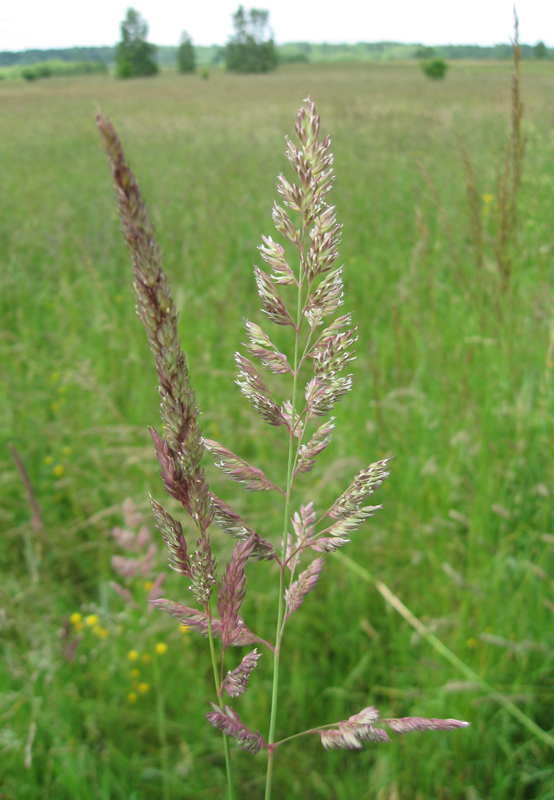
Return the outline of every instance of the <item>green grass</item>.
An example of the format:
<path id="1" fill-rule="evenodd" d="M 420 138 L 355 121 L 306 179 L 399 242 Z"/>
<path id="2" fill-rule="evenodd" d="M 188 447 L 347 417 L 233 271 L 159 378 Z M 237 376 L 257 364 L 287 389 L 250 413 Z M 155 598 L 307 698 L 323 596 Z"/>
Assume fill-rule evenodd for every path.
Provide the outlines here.
<path id="1" fill-rule="evenodd" d="M 163 799 L 153 665 L 140 667 L 151 690 L 131 705 L 128 650 L 152 653 L 155 641 L 167 641 L 169 651 L 160 659 L 170 766 L 167 785 L 170 798 L 221 798 L 226 777 L 220 738 L 203 718 L 212 695 L 207 642 L 182 635 L 171 620 L 137 610 L 119 619 L 123 604 L 111 589 L 112 526 L 121 523 L 121 503 L 129 495 L 146 511 L 148 492 L 163 496 L 147 425 L 159 424 L 153 364 L 133 308 L 130 265 L 121 237 L 111 178 L 93 121 L 97 108 L 113 119 L 151 211 L 181 319 L 181 333 L 206 432 L 279 477 L 284 471 L 284 444 L 274 430 L 260 427 L 233 384 L 233 353 L 243 340 L 243 317 L 260 319 L 251 267 L 262 232 L 270 235 L 275 176 L 286 167 L 283 139 L 303 98 L 311 94 L 334 143 L 338 216 L 344 223 L 345 309 L 354 311 L 360 335 L 353 393 L 339 406 L 335 440 L 296 501 L 332 502 L 358 468 L 394 452 L 393 472 L 377 497 L 385 506 L 344 552 L 382 580 L 458 657 L 544 729 L 550 730 L 554 703 L 552 539 L 554 472 L 552 459 L 554 294 L 551 210 L 554 202 L 552 64 L 523 63 L 526 145 L 518 244 L 510 290 L 501 297 L 495 288 L 494 255 L 489 246 L 481 275 L 476 272 L 469 244 L 469 220 L 458 136 L 472 156 L 480 195 L 496 193 L 495 175 L 509 130 L 509 65 L 456 63 L 440 85 L 426 80 L 415 63 L 386 65 L 296 66 L 266 76 L 238 77 L 214 70 L 209 80 L 165 74 L 155 79 L 117 82 L 105 75 L 0 85 L 0 482 L 2 662 L 0 668 L 0 798 Z M 288 630 L 282 670 L 281 735 L 342 718 L 373 702 L 386 714 L 471 719 L 470 730 L 415 735 L 357 752 L 324 753 L 316 740 L 281 748 L 276 759 L 275 797 L 333 800 L 500 800 L 554 798 L 553 752 L 444 660 L 367 584 L 335 560 Z M 277 602 L 276 573 L 263 564 L 250 570 L 245 616 L 251 626 L 272 635 Z M 99 614 L 111 633 L 100 641 L 88 630 L 72 662 L 63 657 L 62 619 L 80 608 Z M 264 733 L 267 726 L 271 676 L 269 658 L 262 659 L 239 713 Z M 278 537 L 282 512 L 263 497 L 238 495 L 237 503 L 262 535 Z M 232 751 L 242 799 L 263 797 L 264 758 Z M 24 460 L 42 511 L 43 532 L 35 535 L 24 489 L 6 443 L 13 442 Z M 417 163 L 422 164 L 442 197 L 439 211 Z M 186 589 L 171 576 L 165 596 L 186 599 Z M 32 722 L 36 724 L 30 768 L 23 766 Z M 492 236 L 493 216 L 483 201 L 483 223 Z M 209 470 L 224 499 L 235 494 Z M 220 537 L 220 562 L 230 553 L 229 541 Z M 426 244 L 417 228 L 416 207 L 427 231 Z"/>

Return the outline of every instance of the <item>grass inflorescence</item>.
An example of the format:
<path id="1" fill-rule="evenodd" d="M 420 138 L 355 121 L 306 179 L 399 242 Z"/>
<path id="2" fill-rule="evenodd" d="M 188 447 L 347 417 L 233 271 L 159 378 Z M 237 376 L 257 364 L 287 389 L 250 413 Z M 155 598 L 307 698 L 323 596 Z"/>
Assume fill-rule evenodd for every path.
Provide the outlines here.
<path id="1" fill-rule="evenodd" d="M 234 378 L 231 353 L 244 339 L 241 317 L 256 308 L 256 287 L 248 267 L 271 210 L 269 187 L 281 166 L 282 134 L 299 99 L 311 92 L 332 134 L 338 175 L 334 196 L 342 221 L 345 294 L 358 326 L 357 360 L 351 364 L 355 390 L 340 402 L 332 446 L 320 455 L 320 471 L 298 478 L 320 509 L 368 462 L 395 453 L 394 471 L 378 492 L 385 507 L 350 544 L 346 556 L 382 582 L 460 660 L 547 732 L 551 724 L 552 573 L 552 243 L 548 209 L 553 205 L 550 63 L 520 63 L 526 147 L 518 199 L 518 235 L 511 278 L 497 315 L 491 293 L 498 274 L 493 250 L 497 213 L 496 175 L 510 131 L 510 76 L 507 64 L 455 64 L 444 83 L 430 84 L 413 65 L 286 67 L 266 82 L 214 73 L 207 85 L 163 75 L 155 85 L 120 85 L 102 76 L 2 85 L 0 229 L 2 260 L 1 437 L 16 446 L 40 508 L 43 533 L 35 533 L 26 489 L 8 448 L 2 449 L 2 547 L 2 782 L 4 792 L 15 796 L 23 784 L 29 797 L 164 797 L 152 661 L 158 641 L 169 645 L 159 663 L 163 679 L 170 796 L 221 797 L 226 774 L 220 744 L 204 717 L 214 688 L 203 642 L 161 614 L 129 609 L 109 583 L 127 584 L 109 562 L 122 551 L 111 535 L 127 495 L 149 514 L 148 491 L 160 499 L 158 469 L 147 428 L 158 415 L 151 360 L 128 298 L 129 269 L 91 113 L 99 104 L 114 119 L 140 175 L 172 282 L 176 307 L 185 309 L 179 329 L 200 406 L 203 432 L 280 482 L 284 451 L 269 427 L 258 425 L 230 387 Z M 338 563 L 327 565 L 304 607 L 288 623 L 278 734 L 318 726 L 373 704 L 388 718 L 414 715 L 472 720 L 471 730 L 447 735 L 412 734 L 393 745 L 366 745 L 359 753 L 324 752 L 315 737 L 277 749 L 274 792 L 292 798 L 408 797 L 542 797 L 552 791 L 551 750 L 474 680 L 464 676 L 388 605 L 364 578 Z M 208 482 L 265 538 L 282 525 L 282 514 L 267 507 L 265 493 L 252 493 L 248 504 L 206 465 Z M 249 571 L 244 616 L 255 630 L 270 630 L 278 593 L 257 563 Z M 484 236 L 484 287 L 477 289 L 459 140 L 471 157 Z M 269 711 L 272 660 L 264 653 L 253 673 L 239 715 L 263 733 Z M 250 797 L 263 797 L 260 757 L 235 752 L 233 770 Z M 62 621 L 73 614 L 96 615 L 109 636 L 100 638 L 86 625 L 70 661 Z M 215 531 L 214 542 L 222 564 L 231 556 L 230 542 Z M 167 575 L 163 596 L 180 599 L 179 576 Z M 440 194 L 440 208 L 420 173 L 419 160 Z M 133 690 L 133 668 L 151 691 Z M 145 587 L 131 587 L 136 602 L 148 602 Z M 229 670 L 238 667 L 236 648 L 229 648 Z M 176 518 L 179 506 L 170 498 L 163 505 Z M 441 210 L 446 209 L 451 229 L 447 236 Z M 195 528 L 181 518 L 187 538 Z"/>

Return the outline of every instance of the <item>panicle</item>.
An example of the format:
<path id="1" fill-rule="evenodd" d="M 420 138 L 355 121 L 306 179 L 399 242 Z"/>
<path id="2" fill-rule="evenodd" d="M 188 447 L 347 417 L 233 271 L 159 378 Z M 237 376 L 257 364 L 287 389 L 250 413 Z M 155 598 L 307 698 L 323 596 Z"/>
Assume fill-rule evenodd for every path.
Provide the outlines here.
<path id="1" fill-rule="evenodd" d="M 279 426 L 286 423 L 280 408 L 271 396 L 271 394 L 259 376 L 252 363 L 247 359 L 238 353 L 235 353 L 235 361 L 237 369 L 237 378 L 236 382 L 244 396 L 251 403 L 258 414 L 267 424 L 274 426 Z"/>
<path id="2" fill-rule="evenodd" d="M 128 166 L 119 139 L 111 122 L 98 115 L 97 122 L 105 149 L 109 157 L 119 202 L 119 211 L 124 235 L 132 260 L 135 280 L 134 285 L 138 314 L 145 328 L 150 348 L 155 358 L 158 377 L 164 437 L 154 437 L 157 452 L 162 468 L 164 482 L 169 492 L 182 502 L 202 530 L 206 530 L 210 522 L 209 491 L 200 464 L 203 452 L 202 438 L 198 420 L 198 410 L 178 332 L 178 316 L 162 266 L 160 250 L 134 175 Z"/>
<path id="3" fill-rule="evenodd" d="M 346 376 L 336 376 L 327 381 L 316 376 L 310 380 L 306 386 L 305 392 L 305 396 L 307 404 L 307 416 L 310 418 L 318 416 L 325 416 L 332 412 L 336 403 L 351 390 L 352 386 L 353 376 L 350 374 Z"/>
<path id="4" fill-rule="evenodd" d="M 197 601 L 203 606 L 207 605 L 212 594 L 213 588 L 217 581 L 217 571 L 216 562 L 211 551 L 210 540 L 207 534 L 203 533 L 197 541 L 195 553 L 190 560 L 190 568 L 191 572 L 190 579 L 191 582 L 190 589 Z"/>
<path id="5" fill-rule="evenodd" d="M 337 728 L 319 729 L 311 731 L 320 735 L 323 746 L 327 749 L 361 749 L 363 741 L 390 741 L 388 734 L 379 727 L 375 727 L 373 723 L 385 724 L 397 733 L 407 733 L 412 731 L 431 730 L 450 730 L 469 726 L 468 722 L 450 719 L 405 718 L 399 719 L 379 719 L 379 712 L 373 707 L 368 707 L 345 721 L 337 723 Z"/>
<path id="6" fill-rule="evenodd" d="M 371 494 L 375 492 L 389 475 L 388 466 L 391 458 L 387 458 L 369 465 L 369 467 L 359 472 L 355 477 L 353 482 L 349 487 L 335 502 L 328 515 L 335 520 L 342 520 L 356 513 Z"/>
<path id="7" fill-rule="evenodd" d="M 213 726 L 234 739 L 235 743 L 242 749 L 255 754 L 265 745 L 263 738 L 258 730 L 252 732 L 240 719 L 239 715 L 231 707 L 227 705 L 222 709 L 214 703 L 211 703 L 213 711 L 207 714 L 207 718 Z"/>
<path id="8" fill-rule="evenodd" d="M 156 526 L 160 532 L 168 550 L 170 568 L 188 578 L 192 577 L 190 557 L 187 552 L 187 547 L 181 524 L 172 518 L 170 514 L 164 510 L 160 504 L 150 497 L 150 501 L 154 519 Z"/>
<path id="9" fill-rule="evenodd" d="M 157 550 L 156 545 L 152 543 L 142 558 L 131 558 L 115 555 L 111 557 L 111 565 L 118 574 L 124 577 L 134 577 L 140 575 L 146 578 L 152 570 L 153 562 Z"/>
<path id="10" fill-rule="evenodd" d="M 207 611 L 192 608 L 163 598 L 151 600 L 152 605 L 164 611 L 174 618 L 178 618 L 184 625 L 192 631 L 204 634 L 207 638 L 208 634 L 209 618 Z M 268 644 L 248 629 L 243 620 L 239 616 L 239 632 L 233 642 L 233 646 L 242 646 L 257 643 Z M 222 638 L 222 628 L 221 621 L 215 618 L 211 617 L 212 634 L 216 638 Z"/>
<path id="11" fill-rule="evenodd" d="M 278 351 L 271 341 L 268 335 L 255 323 L 246 320 L 245 327 L 251 344 L 245 346 L 249 353 L 260 360 L 262 364 L 272 372 L 278 374 L 287 373 L 292 374 L 292 370 L 286 356 Z"/>
<path id="12" fill-rule="evenodd" d="M 334 423 L 335 417 L 332 417 L 326 421 L 315 431 L 310 440 L 306 445 L 301 445 L 299 452 L 299 457 L 295 472 L 305 473 L 309 472 L 315 465 L 315 459 L 317 455 L 324 451 L 331 441 L 332 433 L 335 427 Z"/>
<path id="13" fill-rule="evenodd" d="M 278 292 L 269 276 L 256 266 L 254 272 L 258 293 L 262 301 L 263 310 L 271 321 L 282 326 L 290 326 L 294 327 L 294 323 L 287 310 L 284 302 Z"/>
<path id="14" fill-rule="evenodd" d="M 273 283 L 277 284 L 298 286 L 298 283 L 291 268 L 286 261 L 284 248 L 270 237 L 262 236 L 263 244 L 258 247 L 263 259 L 268 266 L 272 268 L 275 273 L 270 276 Z M 295 238 L 296 232 L 292 236 Z"/>
<path id="15" fill-rule="evenodd" d="M 288 241 L 295 245 L 299 246 L 300 242 L 300 231 L 295 228 L 291 220 L 284 210 L 280 206 L 275 203 L 273 207 L 272 216 L 273 221 L 278 232 L 282 234 Z"/>
<path id="16" fill-rule="evenodd" d="M 287 618 L 298 609 L 303 602 L 305 598 L 316 586 L 325 562 L 324 558 L 320 557 L 315 559 L 299 577 L 285 592 L 285 598 L 287 609 Z"/>
<path id="17" fill-rule="evenodd" d="M 305 309 L 304 316 L 312 330 L 323 322 L 324 317 L 328 316 L 336 311 L 339 306 L 343 304 L 343 298 L 342 267 L 327 275 L 319 284 L 314 293 L 310 295 Z"/>
<path id="18" fill-rule="evenodd" d="M 251 555 L 252 561 L 267 560 L 272 560 L 275 556 L 274 550 L 272 545 L 261 537 L 226 503 L 223 500 L 212 493 L 212 500 L 214 511 L 214 516 L 216 524 L 233 538 L 241 540 L 246 540 L 253 536 L 256 543 Z"/>
<path id="19" fill-rule="evenodd" d="M 257 648 L 244 657 L 240 664 L 236 669 L 229 671 L 223 683 L 222 688 L 232 697 L 240 696 L 245 693 L 248 687 L 248 682 L 251 674 L 257 665 L 257 662 L 261 655 L 257 653 Z"/>
<path id="20" fill-rule="evenodd" d="M 275 484 L 266 477 L 262 470 L 251 465 L 214 440 L 206 439 L 204 441 L 206 449 L 216 458 L 215 465 L 231 478 L 240 483 L 249 491 L 267 491 L 278 488 Z"/>
<path id="21" fill-rule="evenodd" d="M 241 630 L 242 621 L 238 613 L 244 599 L 246 590 L 246 577 L 245 570 L 248 559 L 252 554 L 257 544 L 255 536 L 251 536 L 248 540 L 238 542 L 234 547 L 232 557 L 223 576 L 219 582 L 219 586 L 217 606 L 222 626 L 222 638 L 224 648 L 234 643 Z"/>

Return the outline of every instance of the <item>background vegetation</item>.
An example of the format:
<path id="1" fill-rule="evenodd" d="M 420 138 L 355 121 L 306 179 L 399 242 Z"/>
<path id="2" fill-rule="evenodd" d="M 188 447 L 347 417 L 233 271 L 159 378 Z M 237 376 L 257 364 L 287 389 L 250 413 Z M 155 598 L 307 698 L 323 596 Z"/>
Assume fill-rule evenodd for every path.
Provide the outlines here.
<path id="1" fill-rule="evenodd" d="M 212 692 L 205 640 L 185 634 L 161 613 L 147 614 L 145 580 L 128 583 L 139 608 L 130 608 L 112 588 L 111 555 L 122 553 L 110 531 L 122 522 L 122 501 L 130 495 L 146 513 L 148 492 L 159 498 L 163 493 L 146 425 L 158 422 L 154 369 L 131 298 L 131 270 L 119 230 L 114 192 L 93 119 L 98 106 L 115 122 L 156 224 L 177 306 L 182 308 L 181 329 L 206 433 L 271 472 L 284 469 L 282 446 L 272 430 L 257 425 L 233 383 L 233 351 L 244 338 L 241 321 L 259 308 L 251 268 L 262 231 L 270 234 L 275 175 L 286 167 L 282 152 L 301 100 L 310 93 L 333 140 L 337 181 L 333 197 L 344 225 L 345 308 L 354 310 L 360 333 L 354 392 L 340 404 L 335 440 L 325 455 L 326 468 L 306 477 L 307 497 L 320 506 L 336 496 L 353 472 L 384 455 L 396 454 L 392 474 L 378 495 L 385 507 L 346 552 L 386 583 L 460 658 L 547 731 L 552 726 L 554 686 L 553 392 L 554 292 L 551 210 L 554 202 L 552 65 L 548 61 L 523 64 L 526 151 L 510 282 L 501 290 L 494 248 L 500 200 L 496 186 L 511 118 L 509 65 L 461 63 L 451 68 L 446 82 L 430 82 L 415 64 L 287 66 L 268 76 L 244 77 L 216 71 L 208 83 L 163 73 L 154 81 L 117 82 L 103 75 L 0 85 L 0 317 L 0 522 L 1 530 L 0 786 L 6 798 L 92 799 L 221 798 L 225 782 L 221 742 L 203 718 Z M 553 752 L 431 649 L 373 588 L 338 562 L 330 566 L 286 635 L 280 726 L 282 733 L 342 718 L 372 702 L 389 716 L 422 715 L 472 720 L 468 731 L 420 734 L 356 752 L 324 753 L 316 740 L 278 752 L 275 796 L 335 800 L 507 800 L 554 797 Z M 277 601 L 270 565 L 251 570 L 246 619 L 262 630 L 272 621 Z M 267 718 L 271 674 L 263 659 L 239 713 L 254 727 Z M 261 798 L 263 771 L 255 758 L 234 751 L 243 798 Z M 255 495 L 242 510 L 264 535 L 279 536 L 280 514 Z M 31 507 L 7 442 L 13 443 L 25 463 L 41 510 L 41 524 L 31 525 Z M 460 150 L 463 141 L 476 177 L 472 193 Z M 178 599 L 183 589 L 172 575 L 163 594 Z M 482 225 L 481 258 L 476 257 L 475 219 Z M 209 470 L 223 497 L 232 489 Z M 231 550 L 222 536 L 221 559 Z"/>
<path id="2" fill-rule="evenodd" d="M 510 44 L 500 44 L 490 47 L 483 47 L 475 45 L 445 45 L 432 48 L 420 45 L 389 42 L 362 42 L 355 45 L 297 42 L 274 45 L 279 63 L 334 63 L 408 60 L 416 58 L 430 58 L 434 56 L 449 60 L 511 60 L 512 50 Z M 73 61 L 100 61 L 112 65 L 115 59 L 115 47 L 77 47 L 57 50 L 31 50 L 19 52 L 0 51 L 0 68 L 28 66 L 50 60 Z M 197 66 L 223 66 L 225 58 L 225 47 L 216 45 L 208 46 L 194 45 Z M 157 46 L 157 61 L 161 69 L 175 68 L 178 63 L 178 46 Z M 542 41 L 534 45 L 521 44 L 521 55 L 524 60 L 552 59 L 552 50 L 546 47 Z"/>

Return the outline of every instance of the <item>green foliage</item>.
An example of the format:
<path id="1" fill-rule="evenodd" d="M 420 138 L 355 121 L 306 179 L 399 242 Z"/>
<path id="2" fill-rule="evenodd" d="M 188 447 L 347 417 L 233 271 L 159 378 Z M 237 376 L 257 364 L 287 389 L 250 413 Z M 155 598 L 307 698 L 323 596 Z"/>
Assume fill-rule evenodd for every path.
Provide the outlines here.
<path id="1" fill-rule="evenodd" d="M 421 67 L 425 75 L 429 78 L 435 80 L 439 80 L 444 78 L 448 69 L 448 64 L 443 58 L 432 58 L 434 59 L 423 61 L 421 63 Z"/>
<path id="2" fill-rule="evenodd" d="M 226 66 L 228 70 L 241 73 L 264 73 L 276 69 L 278 62 L 277 50 L 269 28 L 269 11 L 257 9 L 244 10 L 241 5 L 233 16 L 234 34 L 226 47 L 225 56 Z"/>
<path id="3" fill-rule="evenodd" d="M 177 68 L 180 73 L 192 73 L 195 71 L 196 63 L 195 53 L 191 37 L 185 32 L 183 32 L 177 52 Z"/>
<path id="4" fill-rule="evenodd" d="M 16 68 L 11 77 L 16 77 L 19 71 L 19 76 L 27 81 L 33 81 L 41 78 L 58 77 L 65 77 L 90 74 L 108 74 L 108 68 L 106 63 L 99 61 L 51 61 L 41 63 L 31 67 L 25 67 L 18 71 Z"/>
<path id="5" fill-rule="evenodd" d="M 428 60 L 433 58 L 435 54 L 435 51 L 433 47 L 426 46 L 422 45 L 418 45 L 414 53 L 414 58 L 419 59 L 424 59 Z"/>
<path id="6" fill-rule="evenodd" d="M 548 49 L 543 41 L 539 41 L 534 47 L 534 57 L 540 60 L 548 58 Z"/>
<path id="7" fill-rule="evenodd" d="M 115 57 L 117 77 L 125 79 L 135 77 L 145 77 L 157 74 L 159 69 L 155 59 L 156 47 L 146 41 L 148 30 L 148 24 L 134 8 L 128 8 L 125 20 L 121 24 L 121 42 L 117 45 Z"/>

